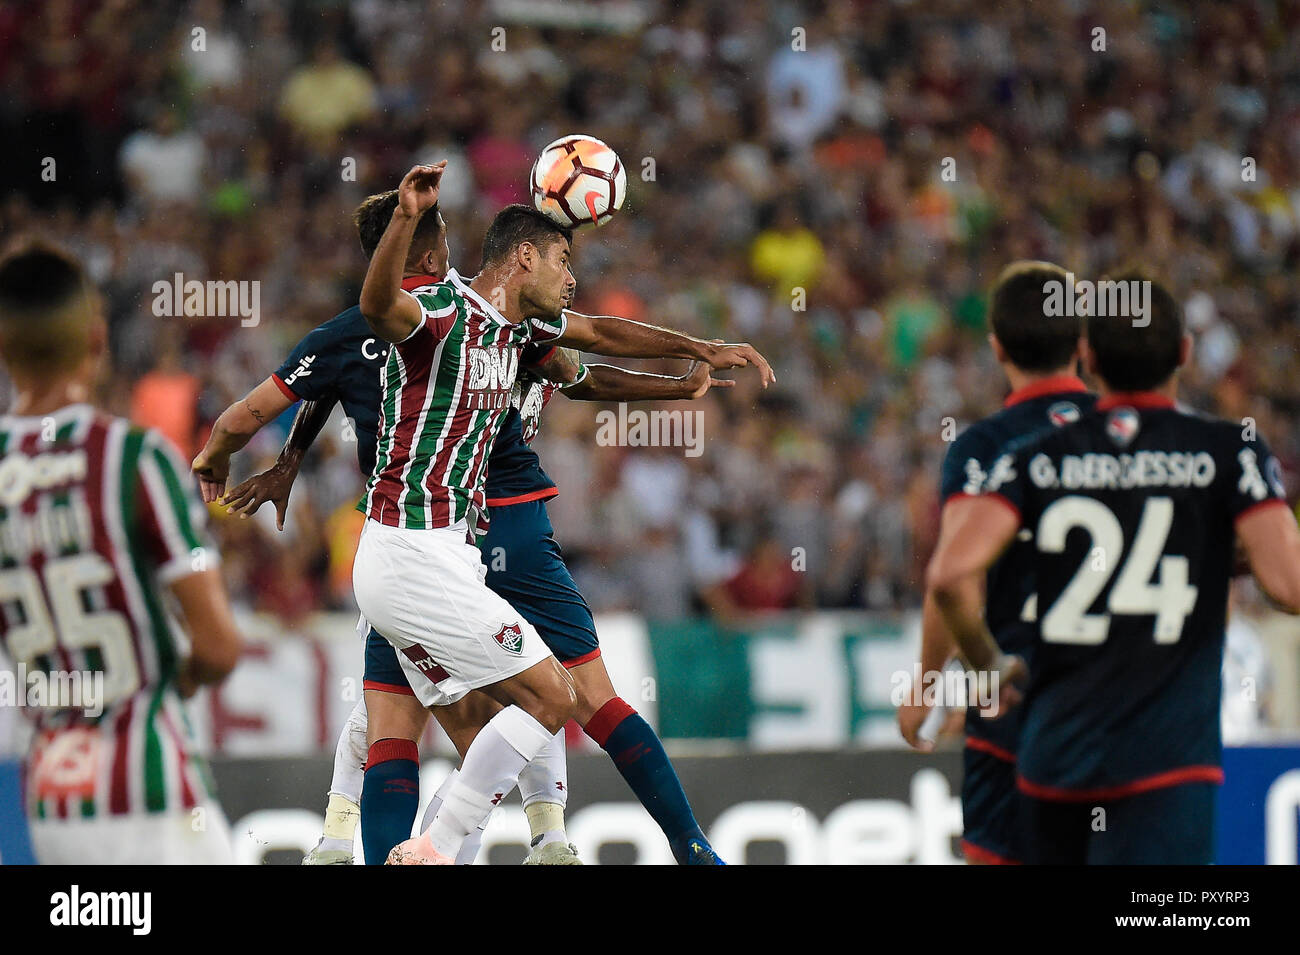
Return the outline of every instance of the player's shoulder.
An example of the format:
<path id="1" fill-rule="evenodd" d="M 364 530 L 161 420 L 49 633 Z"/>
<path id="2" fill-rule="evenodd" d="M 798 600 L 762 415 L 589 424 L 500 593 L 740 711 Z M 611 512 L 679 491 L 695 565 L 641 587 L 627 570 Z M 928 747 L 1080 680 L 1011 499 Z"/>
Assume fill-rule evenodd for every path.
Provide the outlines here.
<path id="1" fill-rule="evenodd" d="M 353 305 L 315 328 L 305 336 L 304 341 L 309 340 L 324 344 L 347 341 L 360 337 L 368 337 L 373 335 L 358 304 Z"/>
<path id="2" fill-rule="evenodd" d="M 439 312 L 454 308 L 466 307 L 469 300 L 463 282 L 453 268 L 444 279 L 431 281 L 427 284 L 416 286 L 406 290 L 415 297 L 426 311 Z"/>

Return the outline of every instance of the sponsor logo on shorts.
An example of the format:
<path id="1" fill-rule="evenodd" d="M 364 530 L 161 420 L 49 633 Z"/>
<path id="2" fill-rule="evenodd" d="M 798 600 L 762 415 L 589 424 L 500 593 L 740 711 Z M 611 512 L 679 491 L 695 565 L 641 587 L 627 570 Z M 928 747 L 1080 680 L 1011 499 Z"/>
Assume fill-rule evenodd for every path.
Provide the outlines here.
<path id="1" fill-rule="evenodd" d="M 523 646 L 523 634 L 519 624 L 506 624 L 492 637 L 502 648 L 511 653 L 521 654 Z"/>

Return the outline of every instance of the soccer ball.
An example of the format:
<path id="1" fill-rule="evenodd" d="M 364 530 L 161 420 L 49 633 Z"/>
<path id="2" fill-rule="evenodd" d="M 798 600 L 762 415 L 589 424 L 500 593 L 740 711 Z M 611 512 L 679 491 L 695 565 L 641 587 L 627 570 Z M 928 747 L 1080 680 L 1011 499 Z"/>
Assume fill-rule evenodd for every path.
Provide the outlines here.
<path id="1" fill-rule="evenodd" d="M 530 187 L 535 207 L 559 224 L 572 228 L 590 224 L 603 225 L 622 205 L 626 192 L 626 174 L 622 163 L 613 149 L 594 137 L 574 134 L 555 140 L 542 151 L 530 172 Z"/>

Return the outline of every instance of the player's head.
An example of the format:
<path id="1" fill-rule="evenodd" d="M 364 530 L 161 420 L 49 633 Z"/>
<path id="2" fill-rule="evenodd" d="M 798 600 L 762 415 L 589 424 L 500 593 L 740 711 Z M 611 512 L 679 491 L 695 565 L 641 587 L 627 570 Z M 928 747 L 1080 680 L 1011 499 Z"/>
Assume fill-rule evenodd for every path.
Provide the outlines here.
<path id="1" fill-rule="evenodd" d="M 1024 373 L 1045 374 L 1073 370 L 1078 355 L 1081 321 L 1078 317 L 1049 315 L 1048 301 L 1055 286 L 1059 297 L 1067 282 L 1067 272 L 1057 265 L 1043 261 L 1021 260 L 1009 264 L 998 277 L 991 296 L 990 322 L 992 331 L 991 344 L 999 361 L 1009 363 Z"/>
<path id="2" fill-rule="evenodd" d="M 1085 360 L 1089 371 L 1111 392 L 1130 392 L 1156 389 L 1168 384 L 1180 366 L 1186 362 L 1190 348 L 1190 341 L 1185 334 L 1181 306 L 1164 286 L 1135 269 L 1107 276 L 1099 283 L 1099 289 L 1105 282 L 1146 283 L 1131 286 L 1130 301 L 1142 301 L 1132 297 L 1140 294 L 1145 301 L 1145 315 L 1137 316 L 1134 309 L 1113 309 L 1104 315 L 1094 314 L 1085 319 Z"/>
<path id="3" fill-rule="evenodd" d="M 503 276 L 503 281 L 515 283 L 524 317 L 557 316 L 571 301 L 577 285 L 570 269 L 572 231 L 527 205 L 513 204 L 501 210 L 488 228 L 483 244 L 483 271 L 495 271 Z"/>
<path id="4" fill-rule="evenodd" d="M 449 259 L 446 224 L 436 203 L 422 215 L 416 227 L 406 265 L 408 273 L 433 275 L 440 278 L 446 275 Z M 372 257 L 398 205 L 398 190 L 390 190 L 367 197 L 354 211 L 353 217 L 363 252 L 368 260 Z"/>
<path id="5" fill-rule="evenodd" d="M 106 352 L 107 332 L 102 313 L 102 302 L 77 260 L 65 250 L 39 239 L 22 239 L 0 255 L 0 358 L 20 391 L 26 383 L 47 385 L 69 377 L 88 384 L 94 375 L 99 360 Z"/>

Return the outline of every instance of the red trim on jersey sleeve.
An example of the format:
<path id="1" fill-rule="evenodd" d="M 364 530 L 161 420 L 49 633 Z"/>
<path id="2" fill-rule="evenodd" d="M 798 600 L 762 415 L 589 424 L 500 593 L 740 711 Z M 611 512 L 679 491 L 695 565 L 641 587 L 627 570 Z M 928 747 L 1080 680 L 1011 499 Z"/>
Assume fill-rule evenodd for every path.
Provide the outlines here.
<path id="1" fill-rule="evenodd" d="M 561 661 L 561 665 L 567 669 L 573 668 L 595 660 L 601 656 L 601 651 L 598 647 L 597 649 L 572 659 Z"/>
<path id="2" fill-rule="evenodd" d="M 411 291 L 414 289 L 436 284 L 440 281 L 437 276 L 430 274 L 423 274 L 404 277 L 401 283 L 401 288 L 406 291 Z"/>
<path id="3" fill-rule="evenodd" d="M 976 495 L 967 495 L 964 492 L 958 495 L 953 495 L 949 500 L 959 496 L 974 497 L 993 501 L 1002 505 L 1011 510 L 1019 524 L 1023 523 L 1020 509 L 1009 499 L 1003 495 L 995 491 L 993 492 L 986 492 Z"/>
<path id="4" fill-rule="evenodd" d="M 964 744 L 967 748 L 990 755 L 1004 762 L 1014 764 L 1018 761 L 1015 754 L 986 740 L 968 734 L 965 738 Z"/>
<path id="5" fill-rule="evenodd" d="M 1234 519 L 1234 525 L 1248 515 L 1260 509 L 1277 505 L 1285 507 L 1289 509 L 1287 502 L 1279 498 L 1269 498 L 1253 504 L 1241 511 Z"/>
<path id="6" fill-rule="evenodd" d="M 1119 392 L 1110 394 L 1098 400 L 1095 406 L 1096 410 L 1105 411 L 1116 407 L 1127 406 L 1136 408 L 1157 409 L 1171 409 L 1176 407 L 1176 403 L 1168 397 L 1153 391 L 1140 391 L 1136 392 Z"/>
<path id="7" fill-rule="evenodd" d="M 961 844 L 963 855 L 970 862 L 988 865 L 1022 865 L 1022 861 L 1000 855 L 986 848 L 976 845 L 963 837 Z"/>
<path id="8" fill-rule="evenodd" d="M 274 382 L 281 392 L 291 401 L 296 402 L 302 400 L 278 374 L 273 373 L 271 377 Z"/>
<path id="9" fill-rule="evenodd" d="M 1087 388 L 1083 381 L 1074 375 L 1064 374 L 1044 378 L 1013 391 L 1004 399 L 1003 407 L 1009 407 L 1031 399 L 1054 393 L 1079 393 L 1086 392 Z"/>
<path id="10" fill-rule="evenodd" d="M 521 495 L 501 498 L 490 498 L 486 500 L 487 507 L 500 507 L 552 498 L 559 494 L 557 486 L 529 492 Z"/>
<path id="11" fill-rule="evenodd" d="M 381 692 L 410 696 L 414 697 L 416 693 L 407 685 L 398 685 L 369 680 L 363 680 L 363 690 L 373 690 Z"/>
<path id="12" fill-rule="evenodd" d="M 1076 789 L 1047 786 L 1035 783 L 1022 776 L 1017 777 L 1017 786 L 1020 791 L 1032 797 L 1046 801 L 1079 802 L 1123 798 L 1158 789 L 1196 782 L 1222 783 L 1225 776 L 1221 767 L 1209 765 L 1194 765 L 1171 770 L 1115 786 L 1086 789 Z"/>

